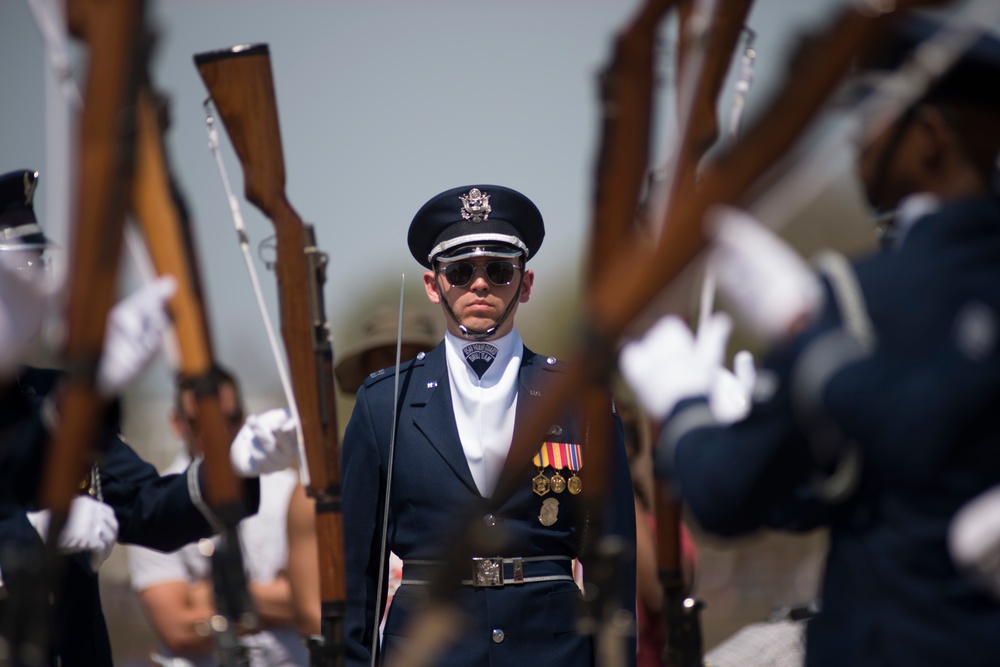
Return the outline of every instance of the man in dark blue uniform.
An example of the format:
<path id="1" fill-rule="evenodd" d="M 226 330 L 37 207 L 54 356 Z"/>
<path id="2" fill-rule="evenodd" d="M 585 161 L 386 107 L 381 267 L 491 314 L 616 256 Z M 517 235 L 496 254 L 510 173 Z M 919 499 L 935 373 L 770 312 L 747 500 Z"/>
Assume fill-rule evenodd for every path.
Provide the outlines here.
<path id="1" fill-rule="evenodd" d="M 214 533 L 220 521 L 203 499 L 205 476 L 199 459 L 183 474 L 160 476 L 152 465 L 142 460 L 119 436 L 118 405 L 113 403 L 104 419 L 95 464 L 81 486 L 81 497 L 74 501 L 67 526 L 59 537 L 59 546 L 69 554 L 55 609 L 52 655 L 63 667 L 112 665 L 111 651 L 99 596 L 97 569 L 116 540 L 168 551 Z M 42 255 L 49 244 L 35 218 L 32 201 L 38 173 L 21 170 L 0 176 L 0 305 L 0 345 L 5 349 L 0 358 L 0 539 L 0 574 L 13 594 L 21 576 L 35 564 L 25 561 L 25 554 L 39 554 L 42 537 L 47 531 L 47 510 L 35 506 L 50 434 L 57 426 L 60 371 L 17 366 L 19 355 L 37 333 L 45 316 Z M 156 283 L 116 306 L 98 373 L 98 390 L 111 399 L 136 377 L 157 350 L 167 321 L 162 307 L 172 291 Z M 265 433 L 258 439 L 242 432 L 233 447 L 234 469 L 245 478 L 245 514 L 256 512 L 260 488 L 252 469 L 266 468 L 269 458 L 286 458 L 287 452 L 277 453 Z M 5 633 L 19 620 L 5 591 L 2 629 Z"/>
<path id="2" fill-rule="evenodd" d="M 860 154 L 859 172 L 872 206 L 895 212 L 883 252 L 852 264 L 826 263 L 821 304 L 789 338 L 777 342 L 759 376 L 750 416 L 730 426 L 715 425 L 706 400 L 711 372 L 686 373 L 702 380 L 680 388 L 664 377 L 666 360 L 690 358 L 691 341 L 666 322 L 623 351 L 621 370 L 644 403 L 666 421 L 657 454 L 657 474 L 670 478 L 703 528 L 730 536 L 766 527 L 800 530 L 829 526 L 830 538 L 820 612 L 807 626 L 807 665 L 1000 665 L 1000 603 L 955 566 L 946 547 L 949 524 L 960 506 L 1000 481 L 1000 213 L 994 178 L 1000 139 L 1000 41 L 983 36 L 953 69 Z M 868 66 L 891 65 L 932 31 L 935 24 L 915 19 L 900 23 L 887 57 Z M 751 281 L 762 288 L 757 295 L 737 295 L 734 308 L 745 313 L 771 303 L 775 281 Z M 766 273 L 768 258 L 743 257 L 744 269 Z M 803 318 L 790 316 L 782 324 L 802 324 Z"/>
<path id="3" fill-rule="evenodd" d="M 430 301 L 441 305 L 447 331 L 442 344 L 402 366 L 393 461 L 389 461 L 394 401 L 393 368 L 372 373 L 361 387 L 343 442 L 344 515 L 349 605 L 345 631 L 349 666 L 368 665 L 378 636 L 377 597 L 385 598 L 385 578 L 379 574 L 391 551 L 403 560 L 402 584 L 395 592 L 380 647 L 384 654 L 407 650 L 407 632 L 434 576 L 471 511 L 487 530 L 502 534 L 504 546 L 496 553 L 482 553 L 462 568 L 456 602 L 468 618 L 436 664 L 514 666 L 529 664 L 591 665 L 594 661 L 592 638 L 580 632 L 580 589 L 574 580 L 573 561 L 579 557 L 584 564 L 599 536 L 581 514 L 578 493 L 589 478 L 609 471 L 587 469 L 586 435 L 573 413 L 553 417 L 553 424 L 521 486 L 494 511 L 487 510 L 518 424 L 563 364 L 526 349 L 513 322 L 518 307 L 532 296 L 534 274 L 525 263 L 537 253 L 544 235 L 542 217 L 533 203 L 517 191 L 494 185 L 470 185 L 446 191 L 429 200 L 416 214 L 409 228 L 408 245 L 415 259 L 427 269 L 423 281 Z M 614 476 L 609 499 L 609 529 L 634 545 L 634 509 L 629 472 L 619 424 L 613 455 Z M 635 559 L 630 555 L 620 564 L 622 608 L 633 613 L 635 601 Z M 389 508 L 386 545 L 381 539 L 386 494 Z M 634 642 L 624 642 L 626 663 L 634 660 Z"/>

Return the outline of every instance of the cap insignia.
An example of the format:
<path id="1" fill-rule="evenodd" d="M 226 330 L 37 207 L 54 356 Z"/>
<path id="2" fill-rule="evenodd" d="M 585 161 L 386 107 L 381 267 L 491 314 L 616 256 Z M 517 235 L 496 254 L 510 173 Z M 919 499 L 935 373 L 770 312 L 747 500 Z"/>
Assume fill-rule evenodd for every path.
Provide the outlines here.
<path id="1" fill-rule="evenodd" d="M 490 194 L 481 192 L 478 188 L 474 188 L 469 191 L 468 195 L 459 195 L 462 202 L 462 208 L 460 212 L 463 219 L 475 222 L 481 222 L 487 219 L 491 211 L 489 203 Z"/>

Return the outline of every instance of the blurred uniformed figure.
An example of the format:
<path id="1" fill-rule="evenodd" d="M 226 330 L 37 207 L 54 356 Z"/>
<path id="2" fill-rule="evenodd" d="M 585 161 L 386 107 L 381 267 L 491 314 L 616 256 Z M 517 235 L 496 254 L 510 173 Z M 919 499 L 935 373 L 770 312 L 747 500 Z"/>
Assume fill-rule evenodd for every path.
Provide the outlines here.
<path id="1" fill-rule="evenodd" d="M 114 400 L 146 367 L 160 347 L 168 319 L 163 306 L 174 291 L 173 278 L 161 278 L 124 299 L 110 312 L 102 357 L 97 372 L 97 389 L 111 404 L 103 420 L 94 466 L 81 484 L 81 494 L 72 504 L 66 526 L 58 538 L 61 550 L 68 555 L 65 575 L 56 594 L 52 657 L 61 666 L 99 667 L 112 665 L 111 650 L 100 602 L 97 571 L 116 541 L 170 551 L 212 533 L 219 520 L 203 500 L 204 472 L 198 459 L 181 474 L 161 476 L 123 441 L 119 433 L 118 404 Z M 51 295 L 42 257 L 49 244 L 35 218 L 32 200 L 38 177 L 35 171 L 21 170 L 0 175 L 0 416 L 0 568 L 6 589 L 2 598 L 0 629 L 6 639 L 20 620 L 14 602 L 21 595 L 37 594 L 18 585 L 27 579 L 20 575 L 37 564 L 25 559 L 41 553 L 42 538 L 48 533 L 49 511 L 35 506 L 51 433 L 57 428 L 60 371 L 21 366 L 21 356 L 41 330 Z M 249 478 L 266 461 L 286 455 L 261 451 L 262 444 L 244 437 L 233 447 L 235 471 Z M 246 514 L 256 512 L 259 484 L 248 479 L 245 490 Z"/>
<path id="2" fill-rule="evenodd" d="M 346 627 L 347 663 L 355 667 L 368 664 L 377 627 L 376 596 L 385 597 L 385 582 L 378 586 L 379 565 L 394 551 L 403 561 L 402 585 L 396 590 L 380 647 L 385 655 L 407 650 L 407 629 L 468 516 L 482 516 L 483 526 L 507 539 L 500 553 L 480 553 L 457 574 L 463 581 L 455 601 L 469 617 L 437 664 L 515 666 L 530 664 L 591 665 L 594 660 L 591 636 L 579 633 L 580 591 L 573 578 L 572 561 L 578 557 L 587 562 L 586 544 L 593 545 L 599 537 L 582 528 L 577 492 L 590 480 L 611 471 L 588 469 L 584 434 L 574 414 L 552 415 L 552 426 L 520 488 L 494 513 L 486 513 L 487 501 L 493 494 L 521 415 L 529 410 L 563 363 L 526 349 L 513 323 L 517 307 L 531 297 L 535 273 L 525 265 L 537 253 L 545 233 L 540 212 L 527 197 L 507 187 L 473 184 L 439 193 L 418 210 L 408 231 L 410 253 L 425 268 L 424 283 L 430 301 L 441 306 L 446 329 L 444 342 L 401 367 L 399 407 L 389 502 L 388 541 L 383 551 L 380 542 L 393 412 L 394 368 L 383 369 L 364 380 L 343 440 L 343 500 L 348 591 Z M 614 478 L 608 500 L 613 531 L 634 542 L 634 512 L 630 476 L 619 429 L 613 456 Z M 634 559 L 621 562 L 621 606 L 630 612 L 635 606 Z M 634 641 L 625 649 L 629 660 L 634 660 Z"/>
<path id="3" fill-rule="evenodd" d="M 620 369 L 648 409 L 665 421 L 656 461 L 658 475 L 670 478 L 704 529 L 732 536 L 767 527 L 801 531 L 828 525 L 830 539 L 819 614 L 807 623 L 807 665 L 1000 665 L 1000 604 L 955 564 L 947 545 L 948 528 L 960 506 L 1000 482 L 1000 206 L 993 187 L 1000 135 L 1000 41 L 982 35 L 959 62 L 859 155 L 858 171 L 872 206 L 894 212 L 883 252 L 852 263 L 832 255 L 820 261 L 820 276 L 808 271 L 788 248 L 744 212 L 723 209 L 710 215 L 717 236 L 713 259 L 722 291 L 748 326 L 770 337 L 773 347 L 755 382 L 750 415 L 727 426 L 719 424 L 706 398 L 717 374 L 721 348 L 713 342 L 714 353 L 698 354 L 699 343 L 677 318 L 663 320 L 622 352 Z M 905 53 L 935 30 L 938 23 L 912 16 L 899 23 L 881 56 L 865 64 L 866 71 L 897 67 Z"/>

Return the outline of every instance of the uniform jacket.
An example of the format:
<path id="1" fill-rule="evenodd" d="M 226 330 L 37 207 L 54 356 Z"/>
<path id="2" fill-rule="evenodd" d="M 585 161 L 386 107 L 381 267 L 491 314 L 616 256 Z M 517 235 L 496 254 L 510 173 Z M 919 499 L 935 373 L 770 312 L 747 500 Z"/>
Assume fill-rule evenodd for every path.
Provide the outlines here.
<path id="1" fill-rule="evenodd" d="M 506 539 L 496 553 L 478 555 L 493 557 L 581 556 L 586 567 L 587 550 L 597 541 L 593 522 L 583 523 L 578 498 L 567 492 L 540 497 L 531 491 L 531 478 L 538 474 L 535 468 L 525 473 L 523 485 L 494 513 L 486 513 L 487 501 L 480 495 L 468 466 L 453 414 L 444 344 L 402 367 L 387 546 L 404 561 L 403 584 L 395 592 L 385 627 L 383 652 L 398 648 L 413 611 L 427 592 L 427 586 L 406 584 L 407 579 L 428 579 L 427 571 L 415 569 L 414 561 L 442 561 L 470 516 Z M 343 505 L 348 582 L 348 611 L 345 626 L 348 664 L 357 667 L 369 663 L 379 565 L 386 555 L 379 553 L 379 547 L 393 403 L 394 375 L 391 369 L 369 376 L 360 391 L 343 443 Z M 491 588 L 461 587 L 457 601 L 471 617 L 439 664 L 499 666 L 533 664 L 591 665 L 591 639 L 574 632 L 580 608 L 579 587 L 572 581 L 550 581 Z M 621 435 L 618 421 L 608 520 L 610 529 L 634 544 L 634 507 L 630 477 Z M 524 350 L 520 372 L 515 427 L 561 369 L 561 362 Z M 566 415 L 554 418 L 549 440 L 583 444 L 576 419 Z M 632 611 L 635 603 L 635 562 L 631 557 L 620 564 L 622 604 Z M 568 561 L 535 563 L 525 575 L 569 573 Z M 539 519 L 543 499 L 558 499 L 558 519 L 545 527 Z M 588 468 L 584 446 L 584 463 L 579 475 L 585 485 L 600 471 Z M 629 642 L 625 655 L 634 660 L 635 644 Z"/>
<path id="2" fill-rule="evenodd" d="M 1000 481 L 1000 263 L 1000 207 L 993 198 L 955 202 L 916 222 L 899 248 L 856 262 L 854 269 L 876 337 L 871 353 L 844 365 L 821 387 L 822 420 L 803 418 L 801 372 L 806 352 L 842 332 L 842 317 L 832 297 L 817 325 L 771 355 L 761 374 L 766 395 L 758 396 L 749 418 L 733 426 L 693 428 L 678 438 L 662 472 L 672 474 L 701 525 L 720 534 L 739 534 L 765 526 L 804 531 L 823 524 L 831 529 L 820 615 L 808 623 L 807 665 L 1000 665 L 1000 605 L 955 569 L 945 544 L 949 522 L 961 505 Z M 845 446 L 856 445 L 863 461 L 858 487 L 848 500 L 834 504 L 817 502 L 814 481 L 826 474 L 816 445 L 833 432 Z M 680 420 L 682 412 L 701 409 L 702 400 L 690 400 L 678 406 L 670 419 Z"/>
<path id="3" fill-rule="evenodd" d="M 185 474 L 160 476 L 154 467 L 140 458 L 119 436 L 117 420 L 111 417 L 102 428 L 99 456 L 100 487 L 103 500 L 113 508 L 119 524 L 118 542 L 136 544 L 164 551 L 171 551 L 213 533 L 201 495 L 205 473 L 195 464 Z M 0 436 L 5 456 L 0 461 L 0 478 L 3 482 L 0 510 L 0 541 L 6 548 L 0 556 L 0 566 L 6 579 L 16 575 L 17 568 L 10 559 L 18 548 L 37 551 L 42 542 L 24 514 L 32 510 L 49 435 L 39 411 L 41 403 L 58 378 L 58 372 L 25 368 L 18 376 L 18 384 L 7 396 L 7 412 L 0 421 Z M 64 667 L 81 666 L 96 667 L 113 665 L 107 630 L 101 608 L 97 575 L 89 568 L 89 554 L 75 554 L 65 560 L 66 576 L 57 595 L 59 602 L 55 612 L 54 645 Z M 259 484 L 256 479 L 245 484 L 245 513 L 255 513 L 259 500 Z M 9 613 L 9 602 L 2 613 Z M 20 414 L 11 406 L 19 406 Z"/>

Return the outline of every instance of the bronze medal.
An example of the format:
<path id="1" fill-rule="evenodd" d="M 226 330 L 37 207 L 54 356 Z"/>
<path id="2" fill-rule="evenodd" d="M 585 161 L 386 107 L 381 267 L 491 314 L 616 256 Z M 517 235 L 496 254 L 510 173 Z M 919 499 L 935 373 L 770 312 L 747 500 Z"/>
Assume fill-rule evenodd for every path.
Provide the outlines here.
<path id="1" fill-rule="evenodd" d="M 543 501 L 539 516 L 540 523 L 544 526 L 551 526 L 558 520 L 559 501 L 553 498 L 550 498 Z"/>
<path id="2" fill-rule="evenodd" d="M 569 492 L 574 495 L 581 493 L 582 489 L 582 481 L 575 474 L 568 480 L 567 484 Z"/>
<path id="3" fill-rule="evenodd" d="M 566 488 L 566 480 L 557 470 L 550 480 L 551 491 L 555 493 L 562 493 Z"/>
<path id="4" fill-rule="evenodd" d="M 540 472 L 532 481 L 532 489 L 536 495 L 543 496 L 550 492 L 550 483 L 548 478 Z"/>

